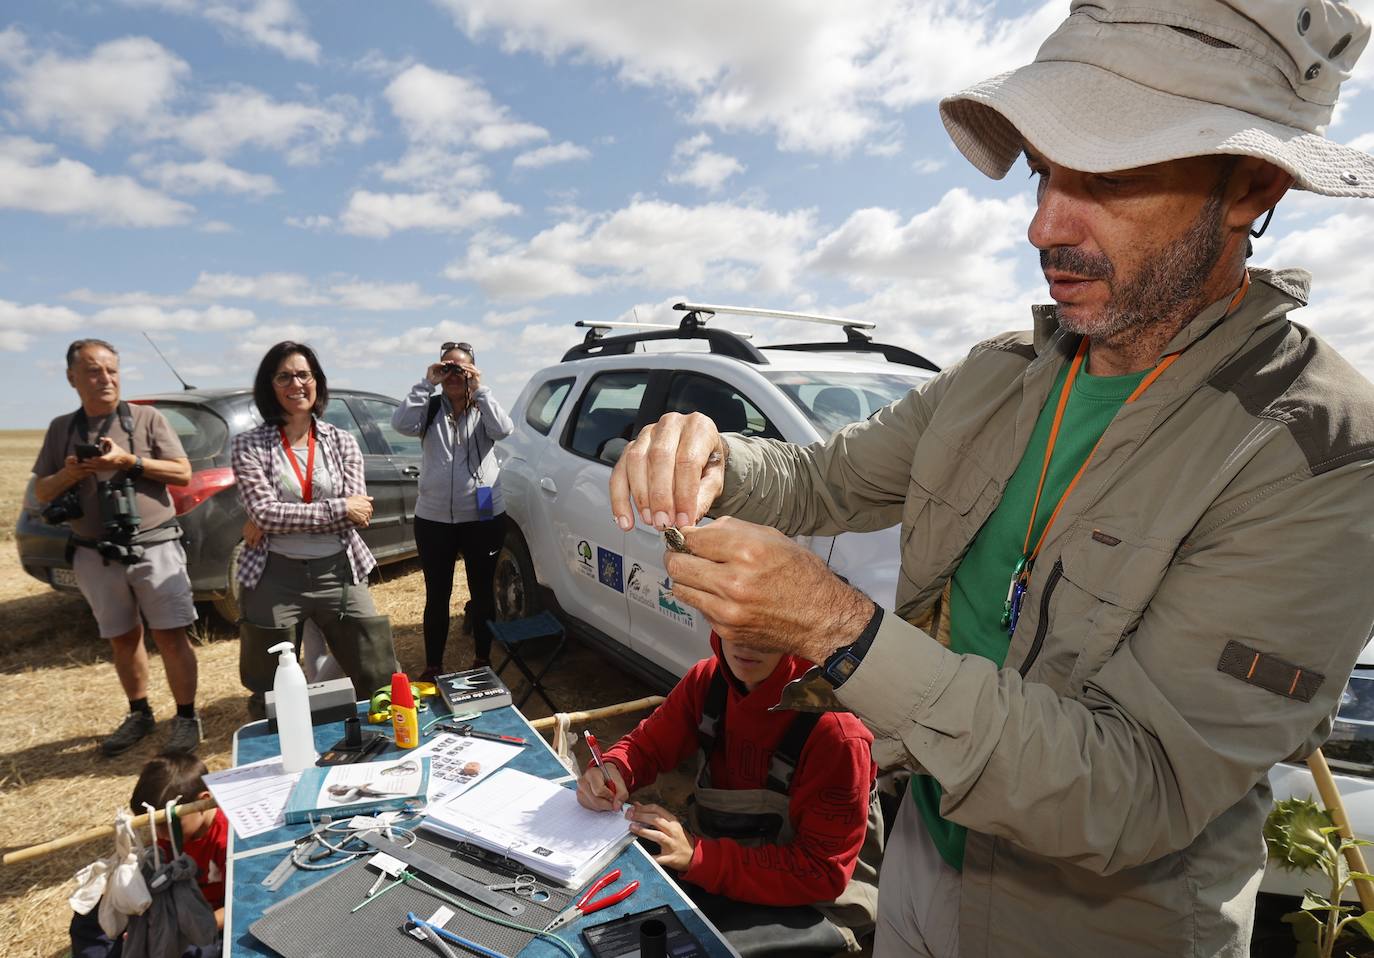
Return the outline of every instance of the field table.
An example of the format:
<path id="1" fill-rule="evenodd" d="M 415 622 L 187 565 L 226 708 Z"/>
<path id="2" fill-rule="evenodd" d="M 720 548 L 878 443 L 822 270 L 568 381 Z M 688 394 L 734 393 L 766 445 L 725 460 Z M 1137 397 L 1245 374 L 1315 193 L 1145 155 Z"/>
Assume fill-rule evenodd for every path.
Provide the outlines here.
<path id="1" fill-rule="evenodd" d="M 323 872 L 294 870 L 289 879 L 274 892 L 260 883 L 289 851 L 290 843 L 310 831 L 310 825 L 285 826 L 242 840 L 231 832 L 228 846 L 225 930 L 225 956 L 276 955 L 248 931 L 268 907 L 336 873 L 337 869 Z M 739 955 L 639 845 L 632 842 L 607 868 L 621 868 L 624 882 L 639 879 L 641 889 L 626 901 L 563 926 L 556 934 L 584 956 L 591 956 L 580 933 L 584 927 L 663 905 L 671 905 L 687 930 L 695 935 L 712 958 Z M 510 706 L 482 713 L 473 723 L 477 729 L 522 737 L 531 743 L 505 766 L 561 782 L 573 781 L 552 750 L 518 710 Z M 233 737 L 233 763 L 237 766 L 279 755 L 279 742 L 265 720 L 242 726 Z M 315 745 L 321 753 L 344 735 L 341 721 L 315 726 Z M 522 958 L 566 958 L 566 953 L 538 937 L 519 953 Z M 438 955 L 430 946 L 416 941 L 415 955 Z M 375 760 L 394 757 L 403 753 L 392 745 Z M 421 724 L 446 710 L 440 702 L 437 712 L 421 713 Z"/>

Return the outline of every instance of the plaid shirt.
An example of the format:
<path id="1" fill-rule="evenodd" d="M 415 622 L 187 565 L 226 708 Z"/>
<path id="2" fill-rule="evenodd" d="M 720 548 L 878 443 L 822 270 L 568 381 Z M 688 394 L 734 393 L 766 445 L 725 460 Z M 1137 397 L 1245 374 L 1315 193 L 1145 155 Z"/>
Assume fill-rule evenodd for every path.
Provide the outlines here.
<path id="1" fill-rule="evenodd" d="M 235 436 L 232 447 L 232 467 L 245 510 L 254 523 L 266 534 L 256 547 L 245 547 L 238 565 L 237 579 L 242 588 L 253 588 L 260 579 L 268 559 L 270 536 L 274 533 L 337 533 L 347 553 L 355 583 L 364 583 L 377 562 L 346 513 L 345 496 L 367 494 L 362 453 L 353 435 L 316 418 L 318 448 L 329 458 L 330 469 L 341 478 L 342 496 L 309 503 L 283 501 L 280 497 L 278 458 L 273 454 L 281 441 L 278 426 L 266 424 Z"/>

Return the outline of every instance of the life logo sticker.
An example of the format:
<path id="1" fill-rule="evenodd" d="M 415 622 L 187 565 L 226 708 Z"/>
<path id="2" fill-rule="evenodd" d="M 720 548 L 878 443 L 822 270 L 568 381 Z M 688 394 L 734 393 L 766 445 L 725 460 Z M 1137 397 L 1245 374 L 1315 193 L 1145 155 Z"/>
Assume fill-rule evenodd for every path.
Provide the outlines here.
<path id="1" fill-rule="evenodd" d="M 578 541 L 575 549 L 576 559 L 573 564 L 576 570 L 590 579 L 596 579 L 596 572 L 593 562 L 593 552 L 592 547 L 586 539 Z"/>
<path id="2" fill-rule="evenodd" d="M 626 593 L 630 599 L 649 609 L 656 609 L 658 599 L 655 584 L 655 575 L 640 563 L 636 562 L 631 565 L 626 581 Z"/>
<path id="3" fill-rule="evenodd" d="M 659 613 L 691 630 L 695 627 L 695 613 L 691 608 L 678 601 L 671 593 L 672 585 L 670 577 L 666 577 L 657 584 L 657 606 Z"/>
<path id="4" fill-rule="evenodd" d="M 624 592 L 623 569 L 623 557 L 619 554 L 598 546 L 597 551 L 597 564 L 598 578 L 601 583 L 619 592 Z"/>

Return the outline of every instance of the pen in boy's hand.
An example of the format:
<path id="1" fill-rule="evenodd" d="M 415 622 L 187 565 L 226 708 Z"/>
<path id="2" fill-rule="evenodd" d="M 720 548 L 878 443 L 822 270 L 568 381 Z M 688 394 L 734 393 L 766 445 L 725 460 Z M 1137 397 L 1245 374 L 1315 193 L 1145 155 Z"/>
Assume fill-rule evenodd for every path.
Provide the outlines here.
<path id="1" fill-rule="evenodd" d="M 584 737 L 588 745 L 594 763 L 600 771 L 613 799 L 617 796 L 617 788 L 615 782 L 609 775 L 598 743 L 594 735 L 589 730 L 584 730 Z"/>

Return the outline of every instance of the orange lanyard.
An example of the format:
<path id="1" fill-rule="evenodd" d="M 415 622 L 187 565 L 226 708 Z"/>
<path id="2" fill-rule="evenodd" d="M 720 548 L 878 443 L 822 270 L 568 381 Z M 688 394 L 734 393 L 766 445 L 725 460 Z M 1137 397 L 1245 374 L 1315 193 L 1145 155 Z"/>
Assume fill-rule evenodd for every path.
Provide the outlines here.
<path id="1" fill-rule="evenodd" d="M 301 491 L 302 501 L 309 504 L 312 500 L 313 484 L 313 467 L 315 459 L 316 445 L 316 435 L 313 422 L 308 435 L 308 449 L 306 470 L 303 475 L 297 458 L 288 441 L 284 427 L 279 427 L 279 432 L 286 457 L 296 474 Z"/>
<path id="2" fill-rule="evenodd" d="M 1044 528 L 1032 549 L 1031 541 L 1050 462 L 1072 387 L 1087 352 L 1089 341 L 1085 335 L 1078 346 L 1059 396 L 1047 444 L 1021 556 L 1014 567 L 1002 611 L 1001 624 L 1009 634 L 1014 633 L 1029 582 L 1034 562 L 1065 502 L 1086 470 L 1102 440 L 1100 436 L 1060 497 Z M 1166 355 L 1150 373 L 1146 375 L 1123 404 L 1134 403 L 1180 356 L 1180 351 Z M 1246 271 L 1242 284 L 1228 305 L 1224 318 L 1238 306 L 1248 291 L 1250 279 Z"/>
<path id="3" fill-rule="evenodd" d="M 1102 440 L 1100 436 L 1060 497 L 1049 519 L 1032 549 L 1030 543 L 1045 481 L 1056 441 L 1073 383 L 1080 369 L 1088 347 L 1088 337 L 1084 336 L 1078 347 L 1060 394 L 1050 432 L 1023 548 L 1024 566 L 1023 574 L 1028 578 L 1030 569 L 1063 505 L 1086 470 Z M 1133 403 L 1178 359 L 1180 352 L 1167 354 L 1150 373 L 1146 375 L 1125 401 L 1125 406 Z M 1250 281 L 1247 271 L 1241 286 L 1228 305 L 1225 315 L 1229 315 L 1239 304 L 1247 293 Z"/>

